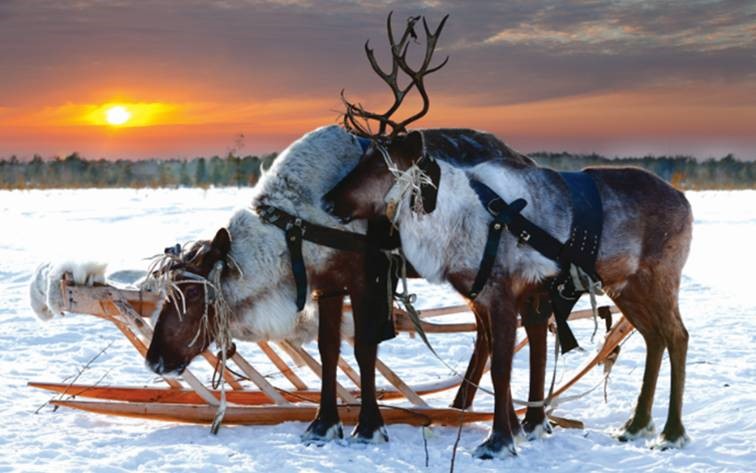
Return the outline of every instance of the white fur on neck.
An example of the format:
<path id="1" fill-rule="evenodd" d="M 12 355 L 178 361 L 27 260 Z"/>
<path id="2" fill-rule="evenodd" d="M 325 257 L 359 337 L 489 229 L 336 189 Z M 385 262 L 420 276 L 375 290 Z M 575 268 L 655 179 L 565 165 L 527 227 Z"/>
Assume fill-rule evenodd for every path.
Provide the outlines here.
<path id="1" fill-rule="evenodd" d="M 263 223 L 252 209 L 240 209 L 231 218 L 228 228 L 232 238 L 231 255 L 239 265 L 244 276 L 240 278 L 231 277 L 224 281 L 223 290 L 237 315 L 232 324 L 233 336 L 247 340 L 286 339 L 300 343 L 316 338 L 318 325 L 317 308 L 309 293 L 305 310 L 297 312 L 295 301 L 296 291 L 283 231 L 274 225 Z M 344 226 L 322 209 L 321 197 L 342 179 L 358 162 L 362 154 L 362 149 L 355 137 L 336 125 L 318 129 L 303 136 L 281 153 L 271 168 L 257 184 L 252 206 L 265 205 L 273 206 L 311 222 L 332 227 L 364 232 L 364 222 Z M 303 254 L 308 275 L 324 268 L 336 254 L 336 250 L 304 241 Z M 353 334 L 352 317 L 345 317 L 341 332 L 348 337 Z"/>
<path id="2" fill-rule="evenodd" d="M 563 241 L 567 238 L 570 222 L 561 215 L 541 215 L 543 208 L 540 199 L 552 192 L 544 182 L 539 190 L 524 178 L 528 173 L 539 172 L 535 169 L 511 167 L 498 162 L 480 164 L 465 172 L 442 161 L 438 161 L 441 171 L 436 211 L 426 215 L 410 212 L 408 201 L 404 201 L 399 224 L 404 252 L 412 264 L 423 277 L 433 282 L 441 282 L 449 273 L 462 272 L 476 272 L 480 264 L 491 218 L 469 185 L 469 178 L 474 177 L 489 186 L 509 203 L 518 198 L 525 198 L 529 203 L 522 213 L 559 239 Z M 529 281 L 538 281 L 557 272 L 557 264 L 526 245 L 518 246 L 515 238 L 506 231 L 502 236 L 495 272 L 515 273 Z"/>

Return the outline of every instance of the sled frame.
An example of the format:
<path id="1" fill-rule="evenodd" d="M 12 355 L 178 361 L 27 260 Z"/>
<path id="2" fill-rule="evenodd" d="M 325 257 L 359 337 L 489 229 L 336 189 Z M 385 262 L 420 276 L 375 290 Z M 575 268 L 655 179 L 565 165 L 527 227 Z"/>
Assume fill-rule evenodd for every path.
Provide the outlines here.
<path id="1" fill-rule="evenodd" d="M 307 368 L 322 379 L 321 364 L 303 348 L 287 341 L 274 342 L 260 342 L 256 345 L 294 389 L 286 390 L 276 387 L 237 351 L 230 359 L 246 379 L 241 380 L 229 370 L 222 371 L 230 389 L 225 393 L 228 404 L 224 418 L 225 424 L 270 425 L 288 421 L 309 422 L 315 417 L 321 392 L 310 388 L 297 373 L 297 369 Z M 221 392 L 205 385 L 188 367 L 179 378 L 162 377 L 167 387 L 104 386 L 47 382 L 30 382 L 29 386 L 59 393 L 60 399 L 51 400 L 49 404 L 103 414 L 176 422 L 210 424 L 214 419 Z M 65 312 L 90 315 L 111 321 L 144 359 L 152 336 L 152 328 L 149 318 L 159 305 L 159 296 L 151 291 L 119 288 L 110 285 L 76 286 L 65 275 L 60 286 L 66 305 Z M 376 368 L 391 386 L 378 389 L 377 395 L 380 401 L 404 399 L 410 402 L 411 408 L 381 404 L 381 413 L 386 423 L 458 425 L 462 423 L 492 420 L 493 412 L 430 407 L 422 396 L 458 388 L 463 380 L 461 376 L 453 376 L 439 381 L 410 386 L 378 358 Z M 607 360 L 619 345 L 632 331 L 634 327 L 621 316 L 608 333 L 603 348 L 573 376 L 554 391 L 554 397 L 564 393 L 597 365 Z M 337 380 L 337 395 L 340 400 L 339 413 L 343 423 L 352 424 L 357 423 L 359 410 L 359 373 L 341 356 L 337 366 L 355 386 L 349 389 Z M 476 331 L 476 323 L 441 323 L 424 319 L 470 312 L 466 304 L 420 311 L 421 323 L 425 333 L 455 333 Z M 395 308 L 394 315 L 396 330 L 414 335 L 414 327 L 406 312 Z M 199 355 L 214 369 L 220 361 L 208 350 Z M 592 314 L 590 310 L 572 312 L 571 319 L 589 318 Z M 517 352 L 528 343 L 525 337 L 516 346 Z M 256 390 L 245 386 L 244 380 L 255 386 Z M 352 310 L 347 304 L 345 311 Z"/>

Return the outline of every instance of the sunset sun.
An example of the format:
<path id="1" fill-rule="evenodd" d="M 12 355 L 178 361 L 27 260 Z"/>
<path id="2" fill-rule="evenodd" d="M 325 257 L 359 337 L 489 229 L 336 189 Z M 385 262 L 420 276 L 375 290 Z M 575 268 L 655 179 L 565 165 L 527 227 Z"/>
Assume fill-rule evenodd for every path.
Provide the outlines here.
<path id="1" fill-rule="evenodd" d="M 106 109 L 106 119 L 107 123 L 113 126 L 118 126 L 123 125 L 128 122 L 131 117 L 131 113 L 126 107 L 122 106 L 114 106 Z"/>

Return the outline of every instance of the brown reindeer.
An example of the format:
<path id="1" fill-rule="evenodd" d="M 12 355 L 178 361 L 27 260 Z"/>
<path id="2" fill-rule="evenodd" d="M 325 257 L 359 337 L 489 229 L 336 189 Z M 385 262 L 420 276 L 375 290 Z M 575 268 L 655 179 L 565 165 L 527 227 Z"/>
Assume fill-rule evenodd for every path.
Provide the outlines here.
<path id="1" fill-rule="evenodd" d="M 321 209 L 320 197 L 356 165 L 362 154 L 362 147 L 356 137 L 337 127 L 328 127 L 310 133 L 284 151 L 258 185 L 252 211 L 244 209 L 233 216 L 227 229 L 220 229 L 213 240 L 200 242 L 170 262 L 162 271 L 171 273 L 178 294 L 166 301 L 159 316 L 154 337 L 148 353 L 148 365 L 158 373 L 180 373 L 193 358 L 221 335 L 215 307 L 209 300 L 223 294 L 233 314 L 227 322 L 230 335 L 238 339 L 293 338 L 297 341 L 307 338 L 307 316 L 294 305 L 295 284 L 281 230 L 261 219 L 258 210 L 265 206 L 275 206 L 308 221 L 338 229 L 364 231 L 364 224 L 341 225 Z M 374 367 L 377 345 L 365 332 L 370 329 L 371 298 L 384 296 L 368 289 L 364 252 L 336 251 L 306 242 L 303 251 L 307 265 L 308 289 L 321 296 L 308 299 L 319 308 L 318 344 L 323 365 L 323 383 L 319 413 L 303 437 L 307 441 L 320 441 L 341 435 L 336 402 L 336 369 L 340 343 L 341 315 L 344 293 L 352 299 L 356 335 L 355 354 L 361 370 L 361 414 L 354 435 L 361 440 L 383 438 L 382 422 L 375 394 Z M 456 166 L 470 166 L 486 159 L 502 159 L 531 167 L 532 161 L 509 148 L 491 135 L 467 130 L 431 130 L 426 133 L 430 148 Z M 489 353 L 488 320 L 483 314 L 474 351 L 464 383 L 453 402 L 455 407 L 464 408 L 470 406 Z M 538 367 L 531 370 L 531 400 L 543 398 L 543 366 L 545 362 L 545 322 L 527 328 L 532 345 L 531 356 L 538 359 Z M 525 431 L 533 431 L 544 422 L 543 408 L 528 410 Z M 415 20 L 411 21 L 398 44 L 393 43 L 389 16 L 389 33 L 394 51 L 404 52 Z M 399 65 L 395 56 L 393 72 L 384 76 L 396 94 L 396 75 Z M 424 71 L 413 72 L 412 77 L 423 95 L 422 76 L 431 71 L 426 63 Z M 430 56 L 441 27 L 431 36 L 426 24 Z M 214 270 L 220 272 L 213 287 L 207 284 Z M 371 50 L 365 45 L 372 65 L 377 68 Z M 510 408 L 511 421 L 516 421 L 514 410 Z M 397 98 L 400 103 L 409 88 Z M 386 225 L 377 219 L 371 225 Z"/>
<path id="2" fill-rule="evenodd" d="M 664 348 L 669 349 L 672 371 L 669 414 L 659 443 L 662 447 L 681 446 L 686 440 L 681 415 L 688 335 L 680 316 L 677 300 L 682 268 L 687 257 L 691 238 L 692 214 L 685 196 L 651 173 L 635 168 L 590 168 L 585 170 L 595 182 L 603 204 L 603 229 L 596 268 L 606 292 L 645 338 L 648 347 L 643 384 L 634 415 L 625 425 L 620 437 L 623 441 L 652 431 L 651 406 Z M 414 212 L 408 195 L 399 202 L 396 220 L 405 254 L 420 275 L 431 281 L 448 281 L 462 294 L 468 296 L 480 263 L 490 217 L 470 185 L 470 178 L 485 183 L 506 202 L 524 198 L 527 203 L 521 214 L 562 242 L 569 239 L 572 211 L 569 191 L 560 175 L 553 170 L 503 161 L 487 162 L 468 169 L 459 169 L 440 160 L 435 163 L 440 169 L 437 205 L 431 213 Z M 487 458 L 508 450 L 514 452 L 512 436 L 513 426 L 508 417 L 509 384 L 517 314 L 535 291 L 541 290 L 539 282 L 558 273 L 558 265 L 512 235 L 505 233 L 500 243 L 498 257 L 492 276 L 485 288 L 471 303 L 478 313 L 490 316 L 493 341 L 491 373 L 496 395 L 496 413 L 491 436 L 476 451 L 477 456 Z M 394 137 L 383 150 L 374 148 L 347 177 L 326 196 L 333 214 L 344 220 L 371 218 L 386 213 L 385 198 L 401 174 L 433 158 L 432 151 L 425 148 L 422 131 Z"/>
<path id="3" fill-rule="evenodd" d="M 383 425 L 375 394 L 374 367 L 377 344 L 371 333 L 373 311 L 365 309 L 386 293 L 366 286 L 366 256 L 363 252 L 333 251 L 314 245 L 305 248 L 312 252 L 304 257 L 307 262 L 308 289 L 316 295 L 311 302 L 316 305 L 319 322 L 316 329 L 306 329 L 305 315 L 298 315 L 292 301 L 295 283 L 288 267 L 288 257 L 281 230 L 261 221 L 256 213 L 245 210 L 232 217 L 229 227 L 218 231 L 214 239 L 200 241 L 187 248 L 164 268 L 163 272 L 171 272 L 179 294 L 165 302 L 158 317 L 154 335 L 147 357 L 148 366 L 157 373 L 179 373 L 215 339 L 216 316 L 213 304 L 206 305 L 206 281 L 219 261 L 223 264 L 222 289 L 230 300 L 235 316 L 231 324 L 233 338 L 252 341 L 283 336 L 300 343 L 316 333 L 323 367 L 323 378 L 319 413 L 302 438 L 309 442 L 317 442 L 340 436 L 336 389 L 336 373 L 341 337 L 343 299 L 346 293 L 351 298 L 355 325 L 355 353 L 361 371 L 361 417 L 354 434 L 357 439 L 372 440 Z M 429 141 L 438 154 L 456 156 L 456 163 L 471 163 L 484 157 L 508 160 L 531 166 L 531 162 L 515 152 L 491 135 L 470 130 L 428 130 Z M 482 314 L 473 353 L 462 385 L 454 398 L 453 407 L 466 408 L 471 405 L 489 355 L 488 320 Z M 543 399 L 543 375 L 546 357 L 545 343 L 546 324 L 526 325 L 534 365 L 531 371 L 531 401 Z M 283 190 L 296 180 L 276 170 L 264 177 L 259 185 L 267 188 L 256 196 L 255 203 L 270 202 L 284 194 Z M 339 127 L 329 127 L 310 134 L 291 147 L 309 149 L 312 142 L 324 140 L 323 134 L 350 143 L 356 139 Z M 292 319 L 294 330 L 268 335 L 255 326 L 263 319 Z M 541 427 L 547 428 L 542 408 L 530 408 L 523 428 L 529 434 Z M 296 168 L 300 157 L 295 153 L 282 153 L 280 169 Z M 331 217 L 318 216 L 307 219 L 336 228 L 345 228 Z M 236 297 L 237 286 L 259 285 L 265 288 Z M 306 207 L 321 208 L 321 199 L 316 195 L 307 197 Z M 354 145 L 350 159 L 352 168 L 361 157 L 360 145 Z M 329 179 L 323 188 L 329 188 L 343 176 L 343 171 Z M 388 225 L 386 218 L 369 223 L 370 227 Z M 277 291 L 285 301 L 268 302 Z M 281 182 L 281 189 L 266 185 L 273 180 Z M 312 181 L 312 175 L 304 174 L 299 179 Z M 237 272 L 236 264 L 242 266 L 243 272 Z M 202 325 L 206 310 L 208 323 Z M 304 208 L 304 201 L 296 207 Z"/>

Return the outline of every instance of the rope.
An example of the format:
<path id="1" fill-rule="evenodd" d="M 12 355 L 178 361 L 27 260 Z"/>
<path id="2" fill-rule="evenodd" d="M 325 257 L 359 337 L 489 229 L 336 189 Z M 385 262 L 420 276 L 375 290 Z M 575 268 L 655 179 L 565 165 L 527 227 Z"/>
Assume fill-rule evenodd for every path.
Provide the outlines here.
<path id="1" fill-rule="evenodd" d="M 422 326 L 419 313 L 413 306 L 417 296 L 409 293 L 406 272 L 406 260 L 400 250 L 385 251 L 392 261 L 389 271 L 393 270 L 393 256 L 400 258 L 400 278 L 402 285 L 402 292 L 394 294 L 395 299 L 403 305 L 416 331 L 422 340 L 436 358 L 455 375 L 484 393 L 495 396 L 493 392 L 479 385 L 460 373 L 439 356 L 431 344 Z M 551 380 L 548 394 L 543 401 L 526 401 L 513 398 L 512 402 L 517 405 L 527 407 L 539 407 L 548 408 L 547 415 L 564 403 L 579 399 L 589 394 L 604 383 L 605 387 L 612 368 L 606 369 L 600 381 L 587 390 L 575 395 L 554 397 L 559 354 L 559 343 L 558 334 L 556 334 L 554 349 L 554 361 Z M 597 312 L 595 295 L 591 292 L 594 317 L 596 323 Z M 590 283 L 589 288 L 601 287 L 599 282 L 594 282 L 586 275 Z M 618 347 L 625 343 L 626 338 Z"/>
<path id="2" fill-rule="evenodd" d="M 161 296 L 173 302 L 180 321 L 186 312 L 186 300 L 179 286 L 181 284 L 202 284 L 204 291 L 204 308 L 199 327 L 195 335 L 188 345 L 190 347 L 202 339 L 202 346 L 207 346 L 213 339 L 220 350 L 219 362 L 220 366 L 220 402 L 210 429 L 213 434 L 217 434 L 222 423 L 227 406 L 226 394 L 225 373 L 229 351 L 233 346 L 230 325 L 232 311 L 223 293 L 221 277 L 228 264 L 223 260 L 217 261 L 207 277 L 184 270 L 185 257 L 198 247 L 196 243 L 188 252 L 182 253 L 180 245 L 168 250 L 165 254 L 154 257 L 146 278 L 141 287 L 158 291 Z M 229 261 L 241 274 L 241 270 L 237 262 L 229 257 Z M 211 322 L 209 307 L 213 308 L 214 316 Z"/>
<path id="3" fill-rule="evenodd" d="M 574 286 L 577 291 L 589 293 L 594 325 L 594 330 L 591 337 L 591 343 L 593 343 L 596 334 L 598 330 L 598 313 L 596 295 L 604 295 L 601 281 L 592 280 L 592 277 L 575 264 L 570 264 L 570 275 Z"/>
<path id="4" fill-rule="evenodd" d="M 422 186 L 427 185 L 435 188 L 433 180 L 415 163 L 406 170 L 402 172 L 392 159 L 387 149 L 377 141 L 374 146 L 378 149 L 384 160 L 388 170 L 395 177 L 395 182 L 384 198 L 387 208 L 386 213 L 393 226 L 396 227 L 400 216 L 401 203 L 408 195 L 413 196 L 414 202 L 413 210 L 418 213 L 424 213 L 422 198 Z M 420 159 L 431 159 L 426 156 Z"/>

